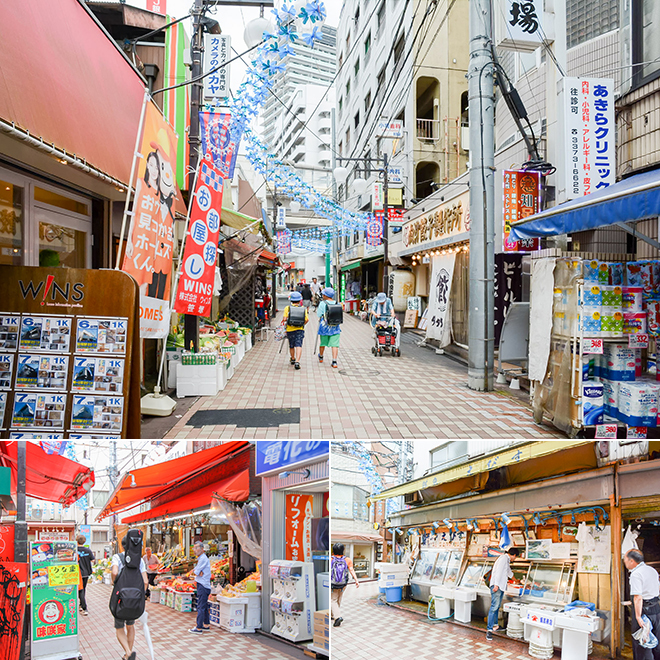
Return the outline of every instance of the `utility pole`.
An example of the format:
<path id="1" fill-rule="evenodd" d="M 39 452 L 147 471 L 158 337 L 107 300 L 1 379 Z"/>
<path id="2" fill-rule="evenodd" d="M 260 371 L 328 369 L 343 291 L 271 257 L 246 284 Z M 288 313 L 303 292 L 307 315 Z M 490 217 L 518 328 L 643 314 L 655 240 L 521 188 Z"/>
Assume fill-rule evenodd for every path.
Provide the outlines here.
<path id="1" fill-rule="evenodd" d="M 470 30 L 470 58 L 468 74 L 470 133 L 470 208 L 469 321 L 468 387 L 475 390 L 487 391 L 493 389 L 494 347 L 494 94 L 491 47 L 492 41 L 492 29 L 491 0 L 470 0 L 469 26 Z"/>
<path id="2" fill-rule="evenodd" d="M 26 516 L 26 441 L 18 441 L 17 442 L 17 512 L 15 526 L 15 561 L 18 563 L 27 563 L 28 559 L 28 540 Z"/>
<path id="3" fill-rule="evenodd" d="M 384 184 L 383 189 L 384 193 L 383 216 L 383 234 L 382 238 L 384 254 L 383 273 L 383 291 L 386 295 L 390 296 L 388 278 L 388 244 L 389 220 L 388 191 L 388 162 L 387 153 L 383 153 L 383 176 Z"/>
<path id="4" fill-rule="evenodd" d="M 341 300 L 340 293 L 339 248 L 338 243 L 339 239 L 336 231 L 334 231 L 332 237 L 332 252 L 334 263 L 332 285 L 335 290 L 337 303 Z M 331 136 L 333 148 L 331 158 L 331 167 L 333 174 L 337 165 L 335 146 L 337 144 L 336 139 L 336 121 L 335 108 L 331 108 Z M 331 176 L 332 182 L 333 200 L 338 204 L 338 187 L 334 175 Z M 326 286 L 330 286 L 329 282 Z"/>

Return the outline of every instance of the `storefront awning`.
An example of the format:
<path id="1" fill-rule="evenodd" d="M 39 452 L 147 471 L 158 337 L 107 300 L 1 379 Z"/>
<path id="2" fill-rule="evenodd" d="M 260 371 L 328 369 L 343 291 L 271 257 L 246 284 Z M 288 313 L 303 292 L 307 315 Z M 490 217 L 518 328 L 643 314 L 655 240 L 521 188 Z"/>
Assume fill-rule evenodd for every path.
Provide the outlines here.
<path id="1" fill-rule="evenodd" d="M 72 504 L 85 495 L 94 486 L 95 478 L 93 469 L 57 454 L 48 454 L 38 445 L 32 442 L 26 441 L 26 495 L 46 501 L 59 503 L 66 507 Z M 18 441 L 3 441 L 0 445 L 0 464 L 11 469 L 11 485 L 12 493 L 16 493 L 17 466 L 17 449 Z"/>
<path id="2" fill-rule="evenodd" d="M 251 217 L 230 209 L 223 207 L 221 211 L 221 224 L 238 231 L 248 228 L 255 233 L 259 232 L 258 225 L 255 224 L 259 219 Z M 249 226 L 253 224 L 253 228 Z"/>
<path id="3" fill-rule="evenodd" d="M 361 260 L 357 260 L 356 262 L 350 263 L 343 266 L 341 268 L 342 271 L 346 271 L 351 270 L 357 268 L 361 266 Z"/>
<path id="4" fill-rule="evenodd" d="M 370 501 L 383 500 L 412 493 L 437 488 L 450 483 L 434 500 L 443 496 L 448 497 L 483 488 L 489 472 L 505 467 L 514 473 L 512 480 L 519 483 L 549 476 L 553 472 L 558 475 L 567 466 L 564 452 L 584 445 L 587 450 L 586 456 L 574 461 L 570 464 L 571 468 L 581 465 L 585 467 L 595 467 L 595 456 L 592 449 L 593 441 L 584 440 L 534 441 L 526 445 L 517 445 L 498 453 L 485 456 L 446 470 L 383 491 L 370 497 Z M 555 462 L 549 458 L 555 453 Z M 535 459 L 545 459 L 539 464 Z"/>
<path id="5" fill-rule="evenodd" d="M 223 443 L 211 448 L 189 454 L 182 457 L 129 471 L 122 477 L 97 518 L 98 521 L 112 514 L 121 512 L 161 496 L 169 490 L 206 472 L 246 450 L 249 446 L 248 441 L 235 441 Z"/>
<path id="6" fill-rule="evenodd" d="M 266 250 L 262 250 L 259 256 L 259 262 L 270 266 L 274 266 L 277 259 L 277 255 L 276 254 Z"/>
<path id="7" fill-rule="evenodd" d="M 250 492 L 250 482 L 249 469 L 244 469 L 238 473 L 167 503 L 141 513 L 123 518 L 122 524 L 132 524 L 190 513 L 201 508 L 210 508 L 213 497 L 218 497 L 233 502 L 242 502 L 248 499 Z"/>
<path id="8" fill-rule="evenodd" d="M 511 240 L 552 236 L 595 229 L 601 227 L 642 220 L 660 215 L 660 170 L 654 170 L 630 177 L 608 187 L 577 199 L 566 202 L 512 224 Z"/>
<path id="9" fill-rule="evenodd" d="M 357 543 L 369 543 L 382 542 L 384 541 L 383 537 L 377 534 L 352 532 L 346 531 L 337 531 L 331 533 L 331 538 L 332 542 L 339 541 L 347 541 Z"/>

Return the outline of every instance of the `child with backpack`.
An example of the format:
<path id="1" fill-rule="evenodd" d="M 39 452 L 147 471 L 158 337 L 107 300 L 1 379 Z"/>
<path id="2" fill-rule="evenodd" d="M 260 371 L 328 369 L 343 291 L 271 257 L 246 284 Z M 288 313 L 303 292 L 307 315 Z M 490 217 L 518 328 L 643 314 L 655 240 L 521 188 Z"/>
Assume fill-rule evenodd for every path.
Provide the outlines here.
<path id="1" fill-rule="evenodd" d="M 331 618 L 334 620 L 333 627 L 339 627 L 343 620 L 340 614 L 340 607 L 343 594 L 348 583 L 349 575 L 353 577 L 356 587 L 359 588 L 359 583 L 350 558 L 344 556 L 344 545 L 340 543 L 334 543 L 332 549 L 333 555 L 331 561 Z"/>
<path id="2" fill-rule="evenodd" d="M 283 319 L 282 323 L 286 326 L 286 331 L 290 352 L 290 363 L 294 366 L 296 370 L 300 370 L 300 362 L 304 337 L 304 326 L 309 321 L 308 309 L 302 305 L 303 300 L 302 293 L 295 291 L 290 294 L 290 305 L 285 307 L 283 314 Z"/>
<path id="3" fill-rule="evenodd" d="M 338 368 L 337 360 L 340 341 L 341 325 L 343 321 L 343 313 L 342 306 L 334 300 L 335 296 L 334 290 L 330 287 L 327 287 L 322 290 L 322 300 L 318 306 L 317 311 L 319 318 L 318 334 L 320 338 L 320 345 L 318 357 L 320 363 L 323 363 L 325 347 L 330 347 L 332 352 L 332 368 Z"/>

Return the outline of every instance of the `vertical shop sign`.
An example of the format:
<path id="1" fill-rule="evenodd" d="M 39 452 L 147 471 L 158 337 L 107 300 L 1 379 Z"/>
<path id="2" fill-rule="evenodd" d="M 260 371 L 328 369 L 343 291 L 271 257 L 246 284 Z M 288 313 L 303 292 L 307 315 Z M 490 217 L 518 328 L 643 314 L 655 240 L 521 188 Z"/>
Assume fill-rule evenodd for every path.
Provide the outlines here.
<path id="1" fill-rule="evenodd" d="M 173 232 L 175 198 L 182 199 L 175 180 L 174 171 L 177 160 L 177 136 L 152 102 L 147 107 L 139 162 L 132 217 L 122 269 L 136 280 L 140 288 L 140 337 L 145 338 L 165 338 L 169 330 L 169 307 L 174 239 Z"/>
<path id="2" fill-rule="evenodd" d="M 426 337 L 440 341 L 440 347 L 448 345 L 451 341 L 450 295 L 454 269 L 456 253 L 451 252 L 448 254 L 434 257 L 432 261 L 433 266 L 428 308 L 428 325 L 426 329 Z"/>
<path id="3" fill-rule="evenodd" d="M 32 659 L 35 659 L 50 655 L 54 652 L 72 652 L 72 658 L 78 650 L 78 609 L 77 602 L 79 575 L 75 542 L 40 542 L 31 542 L 31 609 L 32 615 L 31 638 Z"/>
<path id="4" fill-rule="evenodd" d="M 370 215 L 367 224 L 365 241 L 368 246 L 378 246 L 382 244 L 383 234 L 383 212 Z"/>
<path id="5" fill-rule="evenodd" d="M 494 299 L 495 297 L 494 318 L 495 346 L 499 345 L 504 319 L 511 304 L 522 299 L 522 254 L 512 254 L 500 253 L 495 255 Z"/>
<path id="6" fill-rule="evenodd" d="M 23 621 L 25 612 L 28 574 L 28 564 L 0 561 L 0 610 L 3 622 L 0 628 L 0 656 L 6 660 L 18 660 L 20 656 L 23 637 Z"/>
<path id="7" fill-rule="evenodd" d="M 504 170 L 503 175 L 503 210 L 504 232 L 503 243 L 505 251 L 539 250 L 539 239 L 532 239 L 528 241 L 511 241 L 509 237 L 512 223 L 530 216 L 540 211 L 541 187 L 540 172 L 528 171 Z"/>
<path id="8" fill-rule="evenodd" d="M 222 174 L 223 178 L 228 179 L 233 178 L 238 151 L 238 147 L 242 136 L 242 131 L 232 126 L 230 113 L 224 112 L 201 111 L 199 114 L 202 145 L 202 153 L 211 159 Z"/>
<path id="9" fill-rule="evenodd" d="M 220 173 L 209 160 L 201 159 L 195 192 L 190 215 L 190 221 L 174 306 L 175 312 L 206 317 L 210 315 L 214 284 L 223 190 L 223 180 Z"/>
<path id="10" fill-rule="evenodd" d="M 286 559 L 294 561 L 311 561 L 311 532 L 313 512 L 312 507 L 313 495 L 289 494 L 286 497 Z"/>
<path id="11" fill-rule="evenodd" d="M 231 47 L 230 37 L 227 35 L 205 34 L 204 73 L 208 75 L 204 79 L 204 99 L 217 99 L 224 100 L 230 95 L 229 70 L 229 65 L 222 66 L 229 58 Z"/>
<path id="12" fill-rule="evenodd" d="M 565 141 L 566 199 L 571 199 L 583 196 L 612 185 L 615 181 L 616 158 L 615 153 L 614 84 L 613 79 L 592 79 L 564 78 L 561 97 L 563 109 L 564 126 L 563 137 Z"/>
<path id="13" fill-rule="evenodd" d="M 384 211 L 384 186 L 382 182 L 374 182 L 372 185 L 372 211 Z"/>
<path id="14" fill-rule="evenodd" d="M 284 255 L 289 254 L 292 250 L 292 231 L 285 229 L 277 231 L 277 252 Z"/>
<path id="15" fill-rule="evenodd" d="M 167 15 L 166 6 L 166 0 L 147 0 L 147 10 L 163 15 Z"/>

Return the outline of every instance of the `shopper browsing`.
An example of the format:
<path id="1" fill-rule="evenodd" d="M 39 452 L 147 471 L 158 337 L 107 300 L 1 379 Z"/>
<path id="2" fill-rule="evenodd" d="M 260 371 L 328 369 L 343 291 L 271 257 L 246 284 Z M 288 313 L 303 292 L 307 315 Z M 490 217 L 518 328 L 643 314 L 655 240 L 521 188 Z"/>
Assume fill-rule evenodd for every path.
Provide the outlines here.
<path id="1" fill-rule="evenodd" d="M 309 318 L 308 310 L 302 306 L 303 299 L 301 293 L 297 292 L 290 293 L 290 305 L 285 307 L 283 314 L 283 319 L 282 323 L 286 326 L 286 331 L 290 352 L 290 362 L 297 370 L 300 369 L 300 362 L 304 337 L 304 326 L 308 322 Z"/>
<path id="2" fill-rule="evenodd" d="M 353 577 L 357 589 L 359 587 L 359 583 L 350 558 L 344 556 L 344 545 L 340 543 L 335 543 L 332 549 L 333 555 L 331 561 L 331 618 L 334 620 L 333 627 L 339 627 L 343 620 L 340 609 L 342 598 L 348 582 L 349 574 Z"/>
<path id="3" fill-rule="evenodd" d="M 335 292 L 331 287 L 327 287 L 322 290 L 323 299 L 318 306 L 317 312 L 319 319 L 319 324 L 318 333 L 320 340 L 320 345 L 318 357 L 320 364 L 324 359 L 324 352 L 326 347 L 330 347 L 332 352 L 332 367 L 337 369 L 338 365 L 337 361 L 340 342 L 341 324 L 343 320 L 343 314 L 341 306 L 335 302 Z"/>
<path id="4" fill-rule="evenodd" d="M 194 552 L 198 559 L 194 571 L 197 584 L 197 617 L 196 626 L 190 629 L 189 632 L 201 634 L 205 631 L 210 629 L 210 620 L 208 606 L 208 599 L 211 592 L 211 568 L 210 561 L 205 553 L 204 545 L 198 540 L 194 545 Z"/>
<path id="5" fill-rule="evenodd" d="M 631 549 L 625 555 L 623 559 L 625 567 L 630 571 L 630 594 L 633 600 L 633 612 L 631 618 L 631 626 L 633 638 L 633 652 L 634 660 L 660 660 L 660 642 L 652 649 L 644 645 L 652 642 L 651 634 L 660 641 L 660 579 L 657 571 L 645 563 L 643 555 L 638 549 Z"/>
<path id="6" fill-rule="evenodd" d="M 81 581 L 81 587 L 79 590 L 79 604 L 81 615 L 88 616 L 88 610 L 86 600 L 86 588 L 89 578 L 92 573 L 92 565 L 95 560 L 95 556 L 92 550 L 84 546 L 87 538 L 82 534 L 76 537 L 78 546 L 77 549 L 79 566 Z"/>
<path id="7" fill-rule="evenodd" d="M 513 578 L 513 573 L 510 567 L 510 563 L 512 558 L 519 556 L 519 548 L 510 547 L 507 551 L 500 556 L 495 562 L 490 579 L 491 603 L 488 615 L 486 640 L 489 641 L 493 640 L 492 632 L 498 630 L 499 611 L 502 603 L 504 593 L 506 589 L 509 578 Z"/>

